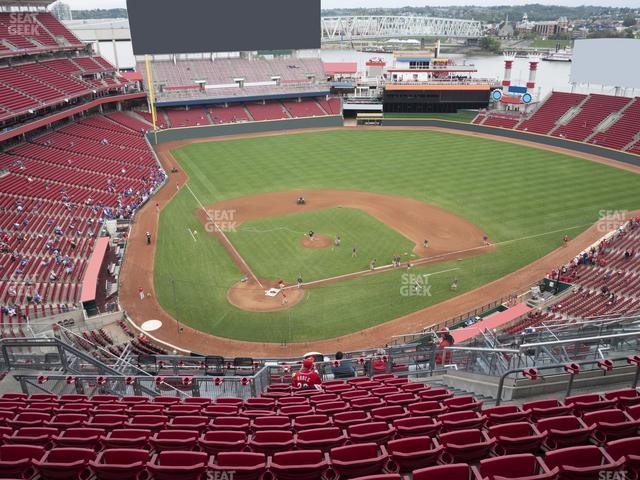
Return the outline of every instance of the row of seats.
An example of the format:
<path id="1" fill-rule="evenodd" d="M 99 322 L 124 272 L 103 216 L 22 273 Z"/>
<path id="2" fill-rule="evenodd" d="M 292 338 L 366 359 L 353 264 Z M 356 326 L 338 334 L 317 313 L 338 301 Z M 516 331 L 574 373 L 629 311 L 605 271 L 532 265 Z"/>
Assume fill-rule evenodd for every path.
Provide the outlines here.
<path id="1" fill-rule="evenodd" d="M 83 47 L 82 42 L 51 14 L 47 12 L 0 12 L 0 36 L 3 40 L 0 44 L 0 56 L 5 57 L 27 53 L 37 53 L 41 51 L 51 51 L 60 50 L 70 47 Z"/>

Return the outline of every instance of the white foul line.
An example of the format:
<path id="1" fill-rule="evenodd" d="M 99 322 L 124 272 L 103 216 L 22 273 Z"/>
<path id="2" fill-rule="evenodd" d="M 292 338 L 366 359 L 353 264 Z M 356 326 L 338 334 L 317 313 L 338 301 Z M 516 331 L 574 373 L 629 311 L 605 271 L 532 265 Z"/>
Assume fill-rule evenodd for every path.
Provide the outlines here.
<path id="1" fill-rule="evenodd" d="M 192 237 L 195 243 L 197 241 L 191 229 L 189 228 L 187 228 L 188 231 Z"/>

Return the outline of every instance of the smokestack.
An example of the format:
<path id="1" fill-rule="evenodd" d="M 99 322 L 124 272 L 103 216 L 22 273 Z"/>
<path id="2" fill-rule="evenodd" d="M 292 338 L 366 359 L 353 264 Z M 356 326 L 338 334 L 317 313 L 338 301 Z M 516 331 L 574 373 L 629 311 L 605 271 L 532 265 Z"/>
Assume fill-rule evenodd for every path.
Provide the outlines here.
<path id="1" fill-rule="evenodd" d="M 511 74 L 514 58 L 515 60 L 515 52 L 503 52 L 505 67 L 502 85 L 507 87 L 511 85 Z"/>
<path id="2" fill-rule="evenodd" d="M 528 89 L 534 89 L 536 84 L 536 79 L 537 69 L 540 57 L 535 55 L 529 55 L 529 79 L 526 85 Z"/>

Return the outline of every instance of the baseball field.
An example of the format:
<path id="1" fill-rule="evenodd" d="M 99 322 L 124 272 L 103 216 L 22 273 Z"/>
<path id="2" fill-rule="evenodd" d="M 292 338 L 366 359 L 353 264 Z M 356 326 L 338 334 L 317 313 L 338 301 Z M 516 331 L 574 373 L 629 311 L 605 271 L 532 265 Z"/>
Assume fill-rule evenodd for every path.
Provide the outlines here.
<path id="1" fill-rule="evenodd" d="M 285 343 L 326 339 L 356 332 L 424 308 L 486 284 L 527 265 L 560 246 L 565 232 L 571 239 L 591 225 L 607 210 L 633 210 L 640 207 L 640 178 L 633 173 L 559 153 L 485 138 L 434 131 L 346 129 L 194 143 L 171 152 L 189 180 L 160 212 L 154 265 L 138 266 L 153 277 L 155 294 L 162 307 L 186 326 L 221 337 L 245 341 Z M 286 296 L 266 297 L 264 291 L 276 286 L 280 279 L 287 285 Z M 394 257 L 401 259 L 400 268 L 387 267 Z M 297 196 L 305 196 L 306 205 L 296 205 Z M 303 278 L 303 289 L 295 288 L 297 277 Z M 455 279 L 459 288 L 450 288 Z"/>

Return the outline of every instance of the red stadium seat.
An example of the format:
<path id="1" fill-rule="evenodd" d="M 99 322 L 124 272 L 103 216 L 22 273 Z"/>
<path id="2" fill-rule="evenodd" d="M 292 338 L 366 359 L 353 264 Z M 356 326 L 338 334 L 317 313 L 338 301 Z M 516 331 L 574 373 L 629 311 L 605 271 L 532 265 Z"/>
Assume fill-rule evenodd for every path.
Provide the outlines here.
<path id="1" fill-rule="evenodd" d="M 183 416 L 199 416 L 203 408 L 199 405 L 191 404 L 174 404 L 169 406 L 164 410 L 164 414 L 170 417 Z"/>
<path id="2" fill-rule="evenodd" d="M 437 389 L 430 389 L 420 392 L 419 396 L 421 400 L 443 402 L 444 400 L 452 398 L 454 394 L 448 390 L 443 388 L 439 388 Z"/>
<path id="3" fill-rule="evenodd" d="M 242 451 L 246 445 L 247 441 L 247 434 L 241 431 L 209 430 L 201 435 L 198 441 L 201 450 L 206 452 L 212 455 L 220 452 L 237 451 Z"/>
<path id="4" fill-rule="evenodd" d="M 123 425 L 127 428 L 138 428 L 147 429 L 152 431 L 156 431 L 164 429 L 168 421 L 168 417 L 163 415 L 137 415 L 132 417 Z"/>
<path id="5" fill-rule="evenodd" d="M 277 403 L 278 407 L 293 406 L 305 405 L 306 406 L 310 404 L 309 398 L 301 396 L 284 396 L 286 397 L 281 397 L 277 399 Z"/>
<path id="6" fill-rule="evenodd" d="M 444 448 L 434 440 L 428 436 L 417 436 L 388 441 L 387 450 L 392 461 L 396 464 L 399 471 L 403 472 L 407 472 L 434 465 L 441 459 Z"/>
<path id="7" fill-rule="evenodd" d="M 85 414 L 61 413 L 56 415 L 50 420 L 44 423 L 46 426 L 54 428 L 59 428 L 80 427 L 88 420 L 88 416 Z"/>
<path id="8" fill-rule="evenodd" d="M 371 396 L 370 392 L 366 390 L 350 389 L 345 391 L 340 394 L 340 398 L 344 401 L 348 401 L 349 402 L 355 398 L 359 398 Z"/>
<path id="9" fill-rule="evenodd" d="M 416 470 L 412 474 L 412 480 L 480 480 L 479 478 L 468 464 L 464 463 L 459 463 L 457 464 L 439 465 Z"/>
<path id="10" fill-rule="evenodd" d="M 629 406 L 634 405 L 640 404 L 640 393 L 637 389 L 631 388 L 626 388 L 628 389 L 623 389 L 605 392 L 604 397 L 609 400 L 614 399 L 618 402 L 617 403 L 618 408 L 623 409 Z"/>
<path id="11" fill-rule="evenodd" d="M 386 406 L 386 403 L 383 398 L 378 397 L 374 396 L 368 396 L 366 397 L 361 397 L 350 400 L 350 404 L 353 409 L 369 411 L 375 408 L 380 408 Z"/>
<path id="12" fill-rule="evenodd" d="M 455 462 L 474 462 L 479 460 L 488 456 L 495 446 L 496 440 L 489 437 L 484 431 L 477 429 L 465 429 L 441 434 L 439 437 L 440 443 L 444 446 L 446 453 L 452 457 Z"/>
<path id="13" fill-rule="evenodd" d="M 367 443 L 374 442 L 383 445 L 395 435 L 395 428 L 384 422 L 369 422 L 360 424 L 347 426 L 348 439 L 354 443 Z"/>
<path id="14" fill-rule="evenodd" d="M 390 423 L 397 419 L 405 418 L 407 416 L 407 412 L 404 407 L 398 405 L 393 406 L 389 406 L 372 409 L 370 413 L 373 420 L 377 421 L 381 421 L 385 422 Z"/>
<path id="15" fill-rule="evenodd" d="M 5 435 L 3 439 L 5 443 L 10 444 L 37 445 L 44 446 L 50 445 L 54 437 L 59 433 L 59 429 L 48 427 L 23 427 L 16 430 L 15 429 L 11 435 Z"/>
<path id="16" fill-rule="evenodd" d="M 80 479 L 80 475 L 87 469 L 90 460 L 95 459 L 96 454 L 94 450 L 85 448 L 53 448 L 47 452 L 41 460 L 33 459 L 33 465 L 41 476 L 47 480 L 71 480 Z"/>
<path id="17" fill-rule="evenodd" d="M 546 434 L 540 433 L 535 426 L 527 422 L 513 422 L 515 423 L 500 424 L 489 427 L 489 436 L 496 439 L 497 444 L 496 451 L 503 454 L 534 453 L 538 452 L 546 438 Z"/>
<path id="18" fill-rule="evenodd" d="M 388 455 L 384 446 L 379 446 L 375 443 L 365 443 L 332 448 L 330 455 L 332 468 L 340 478 L 352 478 L 360 476 L 371 475 L 382 473 L 384 467 L 388 460 Z"/>
<path id="19" fill-rule="evenodd" d="M 328 455 L 319 450 L 295 450 L 297 451 L 281 452 L 275 453 L 269 465 L 269 471 L 275 476 L 276 480 L 322 480 L 329 466 Z"/>
<path id="20" fill-rule="evenodd" d="M 279 408 L 279 415 L 284 415 L 293 418 L 304 415 L 311 415 L 315 413 L 313 407 L 308 404 L 302 405 L 290 405 L 284 406 Z"/>
<path id="21" fill-rule="evenodd" d="M 160 404 L 167 406 L 180 403 L 180 398 L 178 397 L 166 396 L 158 396 L 154 398 L 153 399 L 153 403 Z"/>
<path id="22" fill-rule="evenodd" d="M 141 473 L 145 470 L 147 461 L 149 457 L 148 451 L 141 449 L 134 449 L 114 448 L 104 450 L 97 455 L 96 459 L 89 462 L 89 465 L 95 473 L 98 480 L 138 480 Z"/>
<path id="23" fill-rule="evenodd" d="M 366 422 L 371 420 L 370 414 L 366 411 L 360 410 L 338 413 L 333 416 L 333 424 L 338 427 L 342 428 L 346 428 L 350 425 L 354 425 Z"/>
<path id="24" fill-rule="evenodd" d="M 480 412 L 483 402 L 484 401 L 475 399 L 475 397 L 468 395 L 470 396 L 463 396 L 444 399 L 443 403 L 447 408 L 450 412 L 471 410 Z"/>
<path id="25" fill-rule="evenodd" d="M 0 448 L 0 478 L 18 478 L 29 479 L 33 477 L 35 473 L 33 466 L 33 460 L 41 460 L 45 452 L 45 447 L 36 445 L 2 445 Z"/>
<path id="26" fill-rule="evenodd" d="M 594 436 L 600 443 L 605 443 L 609 441 L 637 435 L 640 421 L 632 419 L 626 412 L 618 409 L 607 409 L 588 412 L 583 415 L 583 419 L 586 424 L 590 426 L 595 426 Z"/>
<path id="27" fill-rule="evenodd" d="M 171 451 L 175 450 L 184 451 L 188 451 L 193 450 L 196 446 L 198 438 L 198 432 L 194 430 L 160 430 L 150 437 L 150 442 L 156 451 Z"/>
<path id="28" fill-rule="evenodd" d="M 286 416 L 261 416 L 253 419 L 251 423 L 251 427 L 253 431 L 262 430 L 287 430 L 291 429 L 292 423 L 290 418 Z"/>
<path id="29" fill-rule="evenodd" d="M 269 455 L 279 451 L 285 451 L 294 447 L 295 443 L 294 437 L 292 432 L 288 430 L 258 430 L 249 441 L 247 445 L 253 452 L 262 453 Z"/>
<path id="30" fill-rule="evenodd" d="M 557 400 L 553 399 L 546 400 L 542 400 L 523 403 L 522 409 L 530 414 L 532 420 L 536 421 L 542 418 L 554 417 L 566 415 L 571 413 L 572 408 Z"/>
<path id="31" fill-rule="evenodd" d="M 140 415 L 164 415 L 165 405 L 160 404 L 144 403 L 138 403 L 130 406 L 125 405 L 127 408 L 126 413 L 131 416 Z"/>
<path id="32" fill-rule="evenodd" d="M 105 448 L 137 449 L 141 449 L 147 447 L 149 442 L 149 438 L 151 434 L 151 430 L 139 429 L 114 429 L 105 436 L 101 438 L 101 442 Z"/>
<path id="33" fill-rule="evenodd" d="M 59 447 L 72 447 L 96 449 L 99 444 L 101 437 L 105 435 L 106 431 L 104 429 L 79 427 L 77 428 L 70 428 L 63 431 L 58 435 L 53 438 L 54 444 Z"/>
<path id="34" fill-rule="evenodd" d="M 487 416 L 487 420 L 489 425 L 527 421 L 529 418 L 529 413 L 524 411 L 519 407 L 515 405 L 502 405 L 482 409 L 482 414 Z"/>
<path id="35" fill-rule="evenodd" d="M 436 401 L 422 401 L 418 402 L 415 402 L 407 406 L 408 410 L 412 416 L 436 416 L 445 413 L 447 410 L 447 408 Z"/>
<path id="36" fill-rule="evenodd" d="M 611 458 L 603 449 L 593 445 L 579 446 L 549 451 L 545 454 L 544 461 L 549 469 L 559 468 L 559 478 L 565 480 L 571 480 L 594 479 L 604 478 L 602 472 L 609 472 L 619 470 L 622 464 L 622 460 L 616 461 Z"/>
<path id="37" fill-rule="evenodd" d="M 537 422 L 537 427 L 540 432 L 547 435 L 545 446 L 552 449 L 561 448 L 585 444 L 589 441 L 596 426 L 587 426 L 581 418 L 570 415 L 556 417 L 544 418 Z"/>
<path id="38" fill-rule="evenodd" d="M 251 410 L 272 410 L 275 408 L 276 404 L 275 400 L 273 399 L 258 397 L 252 397 L 244 401 L 244 408 Z"/>
<path id="39" fill-rule="evenodd" d="M 232 397 L 221 397 L 216 399 L 215 403 L 221 405 L 230 405 L 235 406 L 239 408 L 242 406 L 244 402 L 242 398 Z"/>
<path id="40" fill-rule="evenodd" d="M 260 480 L 267 469 L 267 460 L 265 454 L 250 452 L 222 452 L 215 457 L 215 462 L 213 456 L 210 457 L 208 467 L 214 474 L 217 472 L 234 472 L 234 480 Z"/>
<path id="41" fill-rule="evenodd" d="M 330 419 L 327 415 L 310 415 L 306 416 L 300 416 L 296 417 L 293 421 L 293 429 L 297 432 L 306 429 L 310 429 L 330 427 L 332 423 Z"/>
<path id="42" fill-rule="evenodd" d="M 205 416 L 176 416 L 170 420 L 167 424 L 167 429 L 186 430 L 195 430 L 199 432 L 204 431 L 207 427 L 209 423 L 209 419 Z"/>
<path id="43" fill-rule="evenodd" d="M 573 409 L 574 413 L 577 415 L 582 415 L 587 412 L 596 410 L 600 410 L 614 407 L 616 403 L 616 399 L 607 399 L 596 393 L 592 394 L 586 394 L 571 396 L 565 398 L 565 404 Z"/>
<path id="44" fill-rule="evenodd" d="M 109 430 L 123 427 L 125 423 L 128 419 L 127 415 L 115 414 L 95 414 L 90 420 L 85 422 L 84 426 L 88 428 L 102 428 L 106 430 Z"/>
<path id="45" fill-rule="evenodd" d="M 89 400 L 90 403 L 94 405 L 98 405 L 114 403 L 118 402 L 118 398 L 116 395 L 98 394 L 97 395 L 93 395 Z"/>
<path id="46" fill-rule="evenodd" d="M 206 406 L 202 409 L 201 414 L 212 418 L 223 416 L 237 416 L 239 412 L 239 407 L 235 405 L 217 404 L 211 404 Z"/>
<path id="47" fill-rule="evenodd" d="M 510 479 L 533 480 L 554 480 L 557 476 L 557 470 L 550 471 L 544 462 L 534 455 L 529 453 L 522 453 L 522 454 L 502 456 L 480 460 L 478 471 L 481 478 L 488 480 L 492 480 L 500 478 Z"/>
<path id="48" fill-rule="evenodd" d="M 326 393 L 322 394 L 316 395 L 309 399 L 312 405 L 316 405 L 320 403 L 340 401 L 341 399 L 338 394 L 334 393 Z M 322 386 L 326 389 L 326 383 Z"/>
<path id="49" fill-rule="evenodd" d="M 232 416 L 224 416 L 218 417 L 212 419 L 210 423 L 209 428 L 217 430 L 238 430 L 247 433 L 250 431 L 251 419 L 246 417 Z"/>
<path id="50" fill-rule="evenodd" d="M 342 430 L 336 427 L 329 427 L 327 428 L 307 429 L 299 431 L 296 437 L 296 447 L 303 450 L 310 450 L 317 449 L 326 452 L 335 447 L 342 446 L 346 443 L 347 439 Z"/>
<path id="51" fill-rule="evenodd" d="M 87 396 L 88 395 L 80 394 L 63 394 L 58 398 L 58 402 L 61 403 L 71 403 L 86 402 L 89 400 Z"/>
<path id="52" fill-rule="evenodd" d="M 337 401 L 325 402 L 319 403 L 315 405 L 315 412 L 318 414 L 325 414 L 330 416 L 340 412 L 344 412 L 350 410 L 349 404 L 343 401 L 339 400 Z"/>
<path id="53" fill-rule="evenodd" d="M 605 450 L 610 457 L 617 462 L 622 460 L 625 467 L 635 474 L 637 479 L 640 472 L 640 437 L 637 436 L 632 438 L 627 438 L 611 441 L 607 443 Z"/>
<path id="54" fill-rule="evenodd" d="M 174 480 L 179 477 L 182 480 L 200 480 L 206 470 L 208 457 L 206 453 L 202 452 L 172 451 L 163 451 L 158 454 L 154 454 L 151 459 L 147 464 L 147 468 L 154 480 Z"/>
<path id="55" fill-rule="evenodd" d="M 201 407 L 204 407 L 210 404 L 211 404 L 212 400 L 208 398 L 198 397 L 188 397 L 183 400 L 184 405 L 197 405 Z"/>
<path id="56" fill-rule="evenodd" d="M 396 429 L 398 437 L 419 436 L 434 436 L 438 434 L 442 427 L 441 422 L 436 421 L 433 417 L 425 416 L 413 416 L 408 418 L 398 419 L 393 421 L 393 425 Z"/>
<path id="57" fill-rule="evenodd" d="M 486 423 L 487 417 L 473 410 L 464 410 L 459 412 L 446 413 L 438 416 L 437 420 L 442 423 L 442 427 L 443 431 L 461 430 L 466 429 L 483 427 Z"/>
<path id="58" fill-rule="evenodd" d="M 14 428 L 28 427 L 43 426 L 46 422 L 50 421 L 52 417 L 50 413 L 36 412 L 20 412 L 11 420 L 7 420 L 7 425 L 11 426 Z"/>

